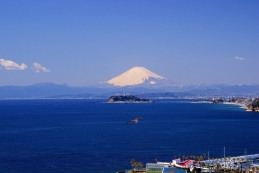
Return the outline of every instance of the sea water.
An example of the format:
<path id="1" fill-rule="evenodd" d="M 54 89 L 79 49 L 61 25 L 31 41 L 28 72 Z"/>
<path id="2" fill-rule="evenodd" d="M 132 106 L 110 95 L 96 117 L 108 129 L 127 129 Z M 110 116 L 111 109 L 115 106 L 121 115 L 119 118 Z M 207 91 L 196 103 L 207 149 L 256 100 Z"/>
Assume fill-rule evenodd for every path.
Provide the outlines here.
<path id="1" fill-rule="evenodd" d="M 236 105 L 212 104 L 192 104 L 192 100 L 157 100 L 153 103 L 137 104 L 111 104 L 103 103 L 107 100 L 69 100 L 0 100 L 0 172 L 26 173 L 33 172 L 45 173 L 54 172 L 62 173 L 73 172 L 102 173 L 100 172 L 114 173 L 119 170 L 131 169 L 130 161 L 132 158 L 145 164 L 156 160 L 169 162 L 179 155 L 202 155 L 209 152 L 211 157 L 218 158 L 225 156 L 222 148 L 226 148 L 226 156 L 236 156 L 243 155 L 244 151 L 248 154 L 259 153 L 259 114 L 248 112 Z M 130 121 L 140 116 L 144 116 L 136 123 L 125 124 Z"/>

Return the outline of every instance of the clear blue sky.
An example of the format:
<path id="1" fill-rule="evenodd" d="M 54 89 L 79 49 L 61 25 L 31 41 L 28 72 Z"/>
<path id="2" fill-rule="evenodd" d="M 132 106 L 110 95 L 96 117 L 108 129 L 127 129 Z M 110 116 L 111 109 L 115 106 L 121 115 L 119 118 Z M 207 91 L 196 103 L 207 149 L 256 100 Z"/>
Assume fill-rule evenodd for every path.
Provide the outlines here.
<path id="1" fill-rule="evenodd" d="M 229 84 L 248 84 L 259 83 L 258 73 L 259 55 L 259 0 L 253 0 L 214 0 L 198 0 L 194 1 L 182 0 L 101 0 L 15 0 L 0 0 L 0 86 L 7 85 L 28 85 L 41 82 L 66 83 L 73 86 L 81 86 L 106 81 L 118 75 L 135 66 L 142 66 L 162 76 L 180 83 L 197 84 L 195 83 L 214 84 L 224 83 Z"/>

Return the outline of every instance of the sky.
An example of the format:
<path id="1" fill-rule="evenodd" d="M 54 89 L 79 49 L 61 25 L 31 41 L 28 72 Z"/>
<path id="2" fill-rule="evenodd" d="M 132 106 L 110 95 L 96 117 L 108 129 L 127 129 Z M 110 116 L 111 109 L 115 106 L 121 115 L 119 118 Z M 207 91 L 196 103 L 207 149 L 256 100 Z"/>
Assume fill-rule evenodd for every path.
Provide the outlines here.
<path id="1" fill-rule="evenodd" d="M 259 83 L 258 73 L 259 55 L 259 0 L 253 0 L 169 0 L 81 0 L 0 0 L 0 86 L 11 85 L 21 86 L 44 82 L 50 82 L 60 84 L 65 83 L 72 86 L 85 86 L 106 81 L 117 76 L 135 66 L 142 66 L 159 75 L 179 83 L 188 84 L 252 84 Z"/>

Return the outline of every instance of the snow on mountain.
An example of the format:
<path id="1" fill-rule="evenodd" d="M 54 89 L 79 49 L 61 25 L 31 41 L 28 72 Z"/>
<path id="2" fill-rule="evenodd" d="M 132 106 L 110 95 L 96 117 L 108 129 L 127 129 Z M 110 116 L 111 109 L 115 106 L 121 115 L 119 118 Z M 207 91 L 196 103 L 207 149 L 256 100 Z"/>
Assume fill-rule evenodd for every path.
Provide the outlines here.
<path id="1" fill-rule="evenodd" d="M 143 67 L 134 67 L 129 70 L 118 76 L 107 81 L 106 83 L 116 86 L 121 86 L 119 87 L 128 86 L 133 86 L 146 83 L 147 81 L 149 85 L 153 85 L 157 83 L 158 80 L 167 80 L 167 79 L 154 73 Z"/>

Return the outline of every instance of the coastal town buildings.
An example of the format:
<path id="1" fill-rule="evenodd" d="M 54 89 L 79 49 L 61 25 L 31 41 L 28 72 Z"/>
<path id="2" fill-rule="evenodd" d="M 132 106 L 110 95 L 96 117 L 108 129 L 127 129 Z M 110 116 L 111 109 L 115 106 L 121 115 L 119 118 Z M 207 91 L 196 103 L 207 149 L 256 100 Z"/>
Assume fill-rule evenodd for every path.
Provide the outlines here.
<path id="1" fill-rule="evenodd" d="M 137 168 L 130 170 L 122 172 L 125 173 L 141 173 L 139 172 L 146 173 L 207 173 L 220 172 L 247 173 L 259 173 L 259 154 L 255 154 L 251 155 L 247 155 L 232 157 L 219 158 L 206 160 L 197 161 L 193 160 L 183 160 L 183 162 L 180 158 L 172 160 L 172 162 L 164 162 L 148 163 L 146 164 L 146 168 Z"/>

